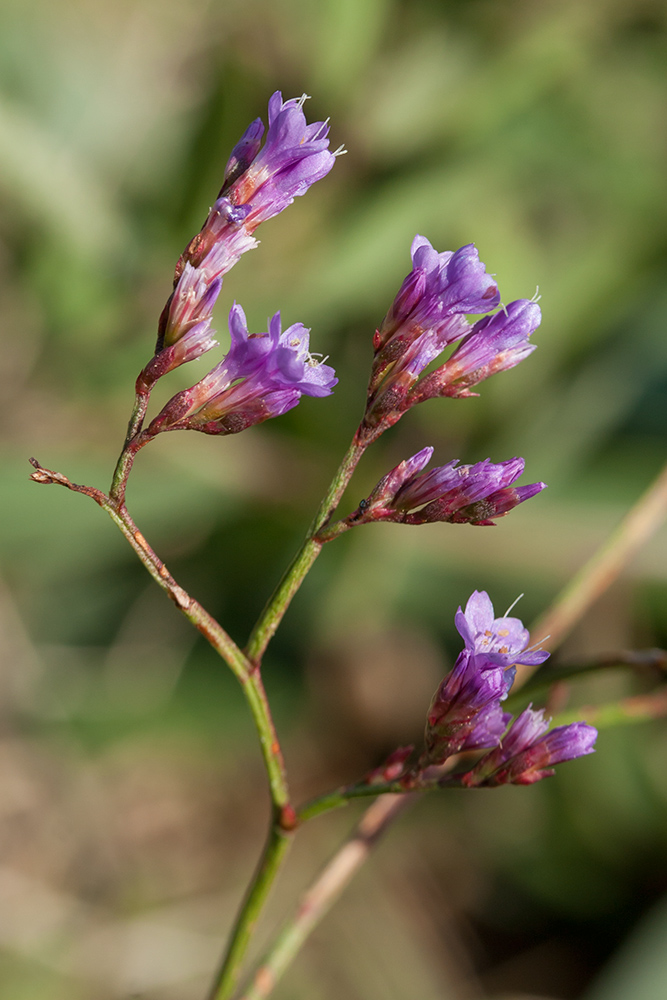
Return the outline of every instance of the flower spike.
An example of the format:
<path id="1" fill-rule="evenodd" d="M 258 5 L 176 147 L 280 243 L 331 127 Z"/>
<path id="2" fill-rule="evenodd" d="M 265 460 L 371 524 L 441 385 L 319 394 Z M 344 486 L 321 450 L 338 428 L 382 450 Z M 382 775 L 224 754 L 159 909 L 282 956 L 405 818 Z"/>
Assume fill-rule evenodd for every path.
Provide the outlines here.
<path id="1" fill-rule="evenodd" d="M 137 382 L 137 392 L 148 393 L 158 378 L 184 363 L 198 357 L 216 345 L 211 328 L 211 312 L 225 275 L 245 252 L 257 246 L 253 232 L 261 222 L 280 213 L 298 196 L 304 194 L 313 183 L 327 174 L 335 161 L 335 154 L 329 151 L 328 126 L 325 122 L 307 124 L 301 99 L 282 100 L 282 95 L 276 91 L 269 100 L 269 126 L 263 147 L 264 126 L 260 118 L 252 122 L 234 148 L 227 164 L 223 186 L 200 232 L 191 240 L 177 263 L 173 290 L 160 317 L 154 358 L 142 371 Z"/>
<path id="2" fill-rule="evenodd" d="M 473 768 L 459 779 L 465 787 L 494 786 L 505 784 L 530 784 L 554 773 L 553 765 L 593 752 L 597 731 L 582 721 L 548 731 L 548 723 L 542 710 L 534 711 L 531 705 L 512 722 L 512 715 L 503 711 L 501 703 L 505 700 L 514 680 L 517 664 L 538 665 L 548 658 L 548 652 L 542 650 L 528 651 L 529 634 L 519 619 L 506 616 L 495 618 L 492 604 L 487 593 L 475 591 L 468 601 L 464 613 L 459 607 L 455 624 L 466 644 L 452 670 L 437 689 L 428 711 L 425 738 L 425 748 L 412 774 L 415 780 L 432 765 L 440 765 L 452 755 L 466 750 L 491 749 Z"/>
<path id="3" fill-rule="evenodd" d="M 598 734 L 595 728 L 583 722 L 577 722 L 555 728 L 547 733 L 549 721 L 545 719 L 543 710 L 535 711 L 530 706 L 516 718 L 498 746 L 480 760 L 477 765 L 461 779 L 466 787 L 493 787 L 505 784 L 531 784 L 554 774 L 553 765 L 594 752 L 594 744 Z"/>
<path id="4" fill-rule="evenodd" d="M 421 472 L 431 458 L 433 448 L 425 448 L 409 459 L 403 462 L 384 477 L 358 509 L 346 519 L 346 526 L 383 520 L 412 524 L 420 524 L 442 521 L 480 525 L 491 525 L 495 523 L 493 519 L 504 515 L 515 506 L 544 489 L 546 484 L 538 483 L 517 487 L 512 485 L 524 470 L 524 459 L 517 458 L 496 464 L 487 459 L 474 465 L 460 466 L 456 460 L 425 473 Z"/>
<path id="5" fill-rule="evenodd" d="M 470 388 L 492 375 L 515 366 L 530 354 L 537 346 L 529 343 L 528 339 L 541 322 L 541 312 L 537 303 L 529 300 L 517 300 L 494 315 L 478 321 L 455 349 L 448 361 L 441 367 L 423 379 L 416 387 L 411 397 L 412 404 L 437 396 L 463 397 L 472 395 Z"/>
<path id="6" fill-rule="evenodd" d="M 243 309 L 236 303 L 230 312 L 229 323 L 231 347 L 225 358 L 196 385 L 179 393 L 171 399 L 149 426 L 147 433 L 152 436 L 162 431 L 182 429 L 196 430 L 211 434 L 232 434 L 286 412 L 298 403 L 303 394 L 318 397 L 329 395 L 337 381 L 333 368 L 314 359 L 308 350 L 309 332 L 302 324 L 294 324 L 282 332 L 279 312 L 269 321 L 267 333 L 249 334 Z"/>
<path id="7" fill-rule="evenodd" d="M 471 387 L 491 375 L 515 366 L 535 348 L 527 340 L 540 323 L 540 309 L 534 301 L 519 300 L 492 316 L 487 316 L 471 326 L 466 317 L 496 308 L 501 300 L 495 280 L 487 273 L 474 245 L 469 244 L 454 252 L 438 253 L 424 236 L 416 235 L 412 245 L 412 270 L 405 279 L 393 303 L 374 337 L 375 353 L 369 385 L 366 413 L 357 437 L 368 444 L 397 421 L 412 405 L 434 396 L 472 396 Z M 447 362 L 435 371 L 423 376 L 424 371 L 448 346 L 460 342 Z"/>

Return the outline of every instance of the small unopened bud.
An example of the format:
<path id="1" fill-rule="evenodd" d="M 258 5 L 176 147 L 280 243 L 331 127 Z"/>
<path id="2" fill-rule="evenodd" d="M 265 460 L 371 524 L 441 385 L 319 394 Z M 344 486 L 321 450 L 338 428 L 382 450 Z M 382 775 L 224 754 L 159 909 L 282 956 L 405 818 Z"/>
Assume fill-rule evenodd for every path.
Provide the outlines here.
<path id="1" fill-rule="evenodd" d="M 498 746 L 482 758 L 475 767 L 462 777 L 463 784 L 469 787 L 493 787 L 505 784 L 531 784 L 554 774 L 554 765 L 594 752 L 594 744 L 598 734 L 595 728 L 583 722 L 577 722 L 556 728 L 546 733 L 550 721 L 545 719 L 543 710 L 535 711 L 530 706 L 516 718 Z"/>
<path id="2" fill-rule="evenodd" d="M 467 466 L 460 466 L 456 460 L 425 473 L 420 473 L 430 459 L 433 449 L 427 447 L 393 469 L 381 480 L 367 499 L 347 520 L 348 526 L 375 521 L 386 520 L 411 524 L 421 524 L 442 521 L 480 525 L 490 525 L 495 523 L 493 519 L 504 515 L 515 506 L 540 492 L 547 484 L 537 483 L 515 488 L 511 484 L 522 474 L 524 467 L 523 459 L 517 458 L 496 464 L 488 460 Z"/>
<path id="3" fill-rule="evenodd" d="M 365 780 L 369 784 L 375 784 L 391 782 L 399 779 L 402 775 L 405 769 L 405 765 L 414 750 L 414 746 L 410 745 L 405 747 L 399 747 L 389 755 L 383 764 L 368 773 Z"/>
<path id="4" fill-rule="evenodd" d="M 511 718 L 509 714 L 502 711 L 500 702 L 506 698 L 514 677 L 514 671 L 482 661 L 464 649 L 459 655 L 452 671 L 443 681 L 433 697 L 428 713 L 425 737 L 425 751 L 420 760 L 420 767 L 443 763 L 450 756 L 463 750 L 492 747 L 497 745 Z"/>

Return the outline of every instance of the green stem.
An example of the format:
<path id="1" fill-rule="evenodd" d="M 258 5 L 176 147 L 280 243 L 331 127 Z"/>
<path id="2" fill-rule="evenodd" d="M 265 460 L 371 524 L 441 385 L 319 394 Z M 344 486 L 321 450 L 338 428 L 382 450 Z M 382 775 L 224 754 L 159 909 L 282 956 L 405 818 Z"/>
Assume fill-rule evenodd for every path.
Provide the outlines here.
<path id="1" fill-rule="evenodd" d="M 267 753 L 266 743 L 272 740 L 271 734 L 260 732 L 274 802 L 274 820 L 263 856 L 238 916 L 223 960 L 208 1000 L 227 1000 L 233 993 L 247 948 L 270 888 L 277 874 L 299 819 L 290 804 L 284 779 L 284 771 L 277 740 L 272 743 L 275 754 Z M 302 546 L 286 571 L 251 635 L 247 647 L 247 656 L 252 666 L 243 685 L 252 710 L 255 700 L 270 721 L 266 699 L 259 672 L 259 667 L 265 650 L 294 596 L 322 548 L 323 543 L 315 538 L 316 534 L 327 522 L 338 503 L 365 448 L 353 442 L 342 462 L 319 509 Z"/>
<path id="2" fill-rule="evenodd" d="M 141 561 L 155 581 L 169 596 L 184 615 L 207 640 L 231 668 L 235 675 L 245 687 L 247 683 L 251 668 L 242 652 L 225 630 L 199 603 L 180 587 L 163 562 L 153 550 L 135 524 L 124 506 L 117 508 L 107 497 L 96 500 L 119 528 Z"/>
<path id="3" fill-rule="evenodd" d="M 425 791 L 439 786 L 438 781 L 421 782 L 413 786 L 408 787 L 400 781 L 370 784 L 364 783 L 342 787 L 330 793 L 315 798 L 297 810 L 298 823 L 302 823 L 331 810 L 347 805 L 351 800 L 359 798 L 374 797 L 385 794 L 403 794 L 414 791 Z"/>
<path id="4" fill-rule="evenodd" d="M 317 879 L 303 897 L 294 918 L 288 922 L 273 944 L 256 973 L 249 988 L 242 994 L 242 1000 L 263 1000 L 269 995 L 284 972 L 314 928 L 321 921 L 340 894 L 367 859 L 374 845 L 397 817 L 415 797 L 410 794 L 383 796 L 371 805 L 362 818 L 353 835 L 327 864 Z M 214 1000 L 224 1000 L 221 996 Z"/>
<path id="5" fill-rule="evenodd" d="M 34 459 L 30 459 L 35 471 L 31 477 L 39 483 L 54 483 L 88 496 L 110 515 L 154 580 L 169 596 L 179 609 L 227 663 L 241 684 L 259 735 L 261 750 L 268 777 L 273 810 L 271 831 L 263 857 L 246 900 L 240 911 L 227 952 L 211 995 L 216 1000 L 221 1000 L 229 996 L 238 977 L 240 964 L 271 885 L 276 875 L 298 822 L 290 800 L 283 758 L 259 670 L 251 663 L 218 622 L 179 585 L 137 528 L 124 505 L 107 496 L 99 490 L 73 483 L 62 474 L 44 468 Z M 124 490 L 126 474 L 118 480 Z"/>
<path id="6" fill-rule="evenodd" d="M 410 793 L 425 792 L 457 786 L 457 778 L 450 773 L 450 764 L 445 768 L 439 765 L 429 767 L 417 774 L 409 773 L 398 780 L 371 783 L 363 782 L 347 786 L 343 786 L 331 792 L 313 799 L 297 810 L 296 816 L 299 825 L 319 815 L 348 804 L 351 800 L 359 798 L 376 797 L 384 795 L 404 795 Z"/>
<path id="7" fill-rule="evenodd" d="M 263 758 L 269 781 L 275 821 L 283 831 L 289 831 L 295 828 L 297 824 L 295 811 L 291 805 L 284 761 L 264 687 L 258 670 L 253 670 L 241 681 L 245 696 L 253 716 L 259 737 Z"/>
<path id="8" fill-rule="evenodd" d="M 150 388 L 145 388 L 140 391 L 137 386 L 135 393 L 135 399 L 127 430 L 124 448 L 135 438 L 142 429 L 144 420 L 150 399 Z"/>
<path id="9" fill-rule="evenodd" d="M 261 678 L 223 627 L 193 598 L 180 587 L 137 528 L 125 507 L 118 509 L 107 499 L 96 500 L 117 525 L 153 578 L 167 593 L 184 615 L 205 638 L 230 667 L 241 684 L 259 736 L 261 749 L 269 781 L 272 801 L 286 826 L 292 826 L 292 812 L 289 803 L 289 793 L 283 758 Z"/>
<path id="10" fill-rule="evenodd" d="M 338 504 L 367 445 L 361 444 L 355 438 L 349 448 L 326 494 L 310 527 L 303 544 L 290 564 L 264 609 L 249 638 L 246 648 L 246 655 L 253 664 L 259 663 L 271 639 L 275 633 L 291 601 L 320 552 L 324 543 L 317 538 L 318 533 L 325 527 Z"/>
<path id="11" fill-rule="evenodd" d="M 292 834 L 274 824 L 271 828 L 265 849 L 247 895 L 235 924 L 224 960 L 216 976 L 208 1000 L 228 1000 L 232 995 L 239 976 L 241 963 L 274 880 L 291 842 Z"/>
<path id="12" fill-rule="evenodd" d="M 149 437 L 138 443 L 139 437 L 150 399 L 150 391 L 141 392 L 137 391 L 131 416 L 129 422 L 125 442 L 113 475 L 109 496 L 119 506 L 124 503 L 127 480 L 135 457 L 139 449 L 151 439 Z"/>

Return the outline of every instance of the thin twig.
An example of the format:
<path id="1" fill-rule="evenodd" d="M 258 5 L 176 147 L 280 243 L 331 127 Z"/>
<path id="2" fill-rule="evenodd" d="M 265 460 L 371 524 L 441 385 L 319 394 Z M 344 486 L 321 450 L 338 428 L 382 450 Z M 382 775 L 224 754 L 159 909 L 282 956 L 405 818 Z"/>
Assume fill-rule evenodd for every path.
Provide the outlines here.
<path id="1" fill-rule="evenodd" d="M 36 482 L 44 484 L 56 484 L 90 497 L 111 517 L 157 584 L 165 591 L 183 614 L 206 639 L 231 669 L 241 684 L 259 735 L 264 762 L 267 772 L 274 811 L 273 821 L 283 830 L 292 830 L 295 824 L 295 813 L 291 804 L 282 754 L 259 671 L 246 658 L 240 649 L 217 620 L 180 586 L 140 532 L 123 503 L 119 505 L 98 489 L 73 483 L 63 474 L 45 468 L 33 457 L 30 462 L 35 470 L 31 477 Z"/>
<path id="2" fill-rule="evenodd" d="M 623 569 L 661 525 L 667 515 L 667 464 L 661 472 L 608 538 L 565 587 L 545 614 L 539 617 L 531 627 L 531 635 L 545 648 L 552 650 L 559 646 L 590 607 L 615 581 Z M 534 671 L 534 667 L 518 665 L 515 685 L 525 681 Z"/>
<path id="3" fill-rule="evenodd" d="M 574 680 L 586 674 L 617 668 L 630 668 L 638 675 L 656 680 L 667 676 L 667 651 L 659 648 L 641 650 L 622 650 L 615 653 L 605 654 L 583 663 L 569 663 L 552 665 L 548 662 L 542 666 L 531 676 L 525 679 L 519 692 L 523 701 L 527 694 L 533 695 L 537 691 L 543 691 L 553 685 L 565 681 Z M 515 700 L 513 692 L 505 704 L 510 711 Z"/>
<path id="4" fill-rule="evenodd" d="M 600 728 L 639 723 L 667 715 L 667 687 L 663 687 L 649 694 L 629 697 L 608 704 L 578 707 L 574 710 L 561 713 L 553 719 L 555 724 L 562 725 L 579 719 Z"/>

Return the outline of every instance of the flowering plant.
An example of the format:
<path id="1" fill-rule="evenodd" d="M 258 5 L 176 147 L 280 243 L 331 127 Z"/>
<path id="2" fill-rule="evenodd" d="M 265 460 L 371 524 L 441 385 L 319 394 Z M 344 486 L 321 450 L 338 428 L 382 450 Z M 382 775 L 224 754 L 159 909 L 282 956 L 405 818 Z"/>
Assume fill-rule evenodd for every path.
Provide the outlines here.
<path id="1" fill-rule="evenodd" d="M 244 901 L 209 997 L 220 1000 L 233 996 L 254 926 L 297 828 L 312 818 L 362 796 L 389 803 L 356 836 L 368 847 L 391 819 L 397 802 L 429 790 L 531 784 L 553 774 L 555 765 L 593 752 L 597 731 L 589 722 L 577 721 L 550 728 L 544 709 L 525 708 L 515 719 L 504 707 L 516 678 L 524 684 L 534 670 L 539 680 L 549 651 L 532 646 L 521 620 L 507 615 L 496 618 L 489 595 L 475 591 L 454 619 L 464 646 L 427 707 L 423 746 L 395 748 L 386 761 L 356 781 L 297 807 L 292 800 L 281 748 L 262 681 L 262 658 L 292 599 L 324 546 L 348 530 L 376 521 L 422 526 L 437 521 L 486 527 L 544 489 L 544 482 L 515 486 L 525 467 L 521 458 L 460 464 L 458 458 L 425 472 L 434 450 L 427 446 L 389 471 L 354 511 L 334 520 L 343 493 L 366 449 L 416 405 L 436 397 L 465 398 L 484 380 L 517 365 L 536 348 L 530 340 L 542 317 L 536 300 L 522 299 L 501 307 L 500 291 L 471 243 L 454 252 L 437 252 L 424 236 L 416 235 L 412 245 L 412 267 L 373 338 L 374 351 L 363 417 L 302 544 L 241 650 L 218 621 L 178 584 L 134 523 L 125 503 L 126 484 L 137 454 L 159 434 L 180 429 L 227 436 L 283 414 L 307 397 L 329 396 L 338 382 L 333 368 L 310 351 L 309 332 L 299 321 L 283 328 L 279 311 L 268 320 L 266 332 L 250 333 L 242 307 L 235 303 L 229 313 L 230 350 L 200 381 L 176 393 L 148 423 L 147 410 L 152 391 L 162 376 L 216 348 L 212 313 L 225 276 L 243 253 L 256 247 L 255 228 L 282 211 L 331 170 L 342 149 L 330 152 L 327 122 L 306 123 L 303 98 L 284 101 L 278 92 L 269 101 L 267 134 L 259 118 L 250 125 L 230 154 L 220 192 L 202 227 L 177 261 L 172 289 L 160 317 L 155 352 L 139 374 L 126 439 L 108 492 L 77 484 L 31 459 L 35 482 L 56 483 L 92 498 L 116 523 L 152 577 L 231 668 L 241 685 L 257 729 L 273 801 L 269 833 L 262 860 Z M 345 879 L 328 880 L 328 896 L 318 889 L 278 939 L 243 995 L 247 1000 L 268 995 L 285 966 Z M 537 638 L 554 646 L 569 624 L 552 618 L 551 637 L 538 628 Z"/>

